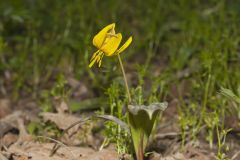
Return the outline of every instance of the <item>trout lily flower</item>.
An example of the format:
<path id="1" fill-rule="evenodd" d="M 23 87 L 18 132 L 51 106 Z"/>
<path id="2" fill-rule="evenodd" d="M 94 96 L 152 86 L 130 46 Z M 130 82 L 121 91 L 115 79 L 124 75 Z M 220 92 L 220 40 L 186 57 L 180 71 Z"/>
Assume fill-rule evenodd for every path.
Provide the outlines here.
<path id="1" fill-rule="evenodd" d="M 90 68 L 95 64 L 93 63 L 98 63 L 99 68 L 101 65 L 103 56 L 114 56 L 119 54 L 125 50 L 131 43 L 132 41 L 132 37 L 129 37 L 127 41 L 119 48 L 119 46 L 122 40 L 122 34 L 120 33 L 115 34 L 115 23 L 108 25 L 105 27 L 98 33 L 94 36 L 93 41 L 93 45 L 98 49 L 93 55 L 91 58 L 89 66 Z"/>

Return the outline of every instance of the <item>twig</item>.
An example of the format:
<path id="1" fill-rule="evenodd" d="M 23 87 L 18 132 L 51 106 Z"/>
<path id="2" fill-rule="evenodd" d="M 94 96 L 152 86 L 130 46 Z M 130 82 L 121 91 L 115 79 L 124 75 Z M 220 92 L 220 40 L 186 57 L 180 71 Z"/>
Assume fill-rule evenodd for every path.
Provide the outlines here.
<path id="1" fill-rule="evenodd" d="M 77 159 L 76 158 L 74 154 L 69 148 L 68 146 L 67 146 L 63 143 L 59 141 L 49 137 L 43 136 L 36 136 L 39 138 L 44 138 L 52 141 L 66 148 L 71 154 L 73 158 L 73 159 Z"/>
<path id="2" fill-rule="evenodd" d="M 167 137 L 170 138 L 172 138 L 180 136 L 182 134 L 179 132 L 170 132 L 166 133 L 160 133 L 155 136 L 155 138 L 159 139 L 163 139 Z M 188 134 L 187 132 L 186 134 Z"/>
<path id="3" fill-rule="evenodd" d="M 236 152 L 232 157 L 231 160 L 235 160 L 240 153 L 240 151 Z"/>

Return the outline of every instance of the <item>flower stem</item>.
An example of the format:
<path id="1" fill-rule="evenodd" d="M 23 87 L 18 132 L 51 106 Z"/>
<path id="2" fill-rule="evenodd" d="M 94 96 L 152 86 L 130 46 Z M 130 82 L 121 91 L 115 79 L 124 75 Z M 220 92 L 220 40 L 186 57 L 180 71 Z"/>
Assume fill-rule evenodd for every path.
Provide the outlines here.
<path id="1" fill-rule="evenodd" d="M 120 55 L 118 53 L 118 58 L 121 68 L 124 80 L 127 93 L 129 102 L 131 102 L 131 97 L 128 84 L 125 71 L 123 65 Z"/>

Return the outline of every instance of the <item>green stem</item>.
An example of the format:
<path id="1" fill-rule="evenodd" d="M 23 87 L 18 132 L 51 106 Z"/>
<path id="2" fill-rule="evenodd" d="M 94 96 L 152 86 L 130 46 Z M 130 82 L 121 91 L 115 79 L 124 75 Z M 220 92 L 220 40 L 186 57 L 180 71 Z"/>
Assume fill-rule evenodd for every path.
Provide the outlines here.
<path id="1" fill-rule="evenodd" d="M 124 80 L 127 93 L 129 101 L 130 103 L 131 101 L 131 97 L 129 89 L 127 80 L 125 71 L 123 65 L 120 55 L 118 53 L 118 58 L 121 68 Z"/>
<path id="2" fill-rule="evenodd" d="M 202 108 L 200 116 L 198 125 L 197 126 L 197 131 L 199 131 L 201 125 L 204 117 L 203 118 L 205 111 L 206 113 L 208 99 L 209 91 L 209 89 L 211 81 L 212 76 L 210 70 L 209 72 L 207 82 L 205 88 L 203 100 Z"/>
<path id="3" fill-rule="evenodd" d="M 218 151 L 217 156 L 220 156 L 221 150 L 221 139 L 219 131 L 218 124 L 216 127 L 217 135 L 218 147 Z"/>
<path id="4" fill-rule="evenodd" d="M 137 160 L 144 160 L 144 155 L 143 142 L 144 138 L 143 133 L 140 133 L 140 143 L 138 147 L 137 158 Z"/>

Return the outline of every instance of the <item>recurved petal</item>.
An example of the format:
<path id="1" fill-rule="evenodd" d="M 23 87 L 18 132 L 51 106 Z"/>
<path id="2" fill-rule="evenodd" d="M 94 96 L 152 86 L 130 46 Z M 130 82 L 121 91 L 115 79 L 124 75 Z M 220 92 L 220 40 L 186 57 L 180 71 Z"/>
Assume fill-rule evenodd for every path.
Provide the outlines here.
<path id="1" fill-rule="evenodd" d="M 99 32 L 94 36 L 93 41 L 93 45 L 98 48 L 102 48 L 101 47 L 103 44 L 108 32 L 111 32 L 109 31 L 114 30 L 115 26 L 115 23 L 113 23 L 105 27 Z"/>
<path id="2" fill-rule="evenodd" d="M 105 53 L 106 56 L 112 56 L 116 51 L 119 46 L 122 39 L 122 37 L 121 33 L 119 33 L 115 35 L 110 37 L 106 44 L 103 44 L 102 48 L 100 48 L 101 51 Z"/>
<path id="3" fill-rule="evenodd" d="M 132 40 L 132 37 L 133 36 L 129 37 L 127 41 L 113 54 L 116 55 L 122 52 L 131 44 Z"/>

